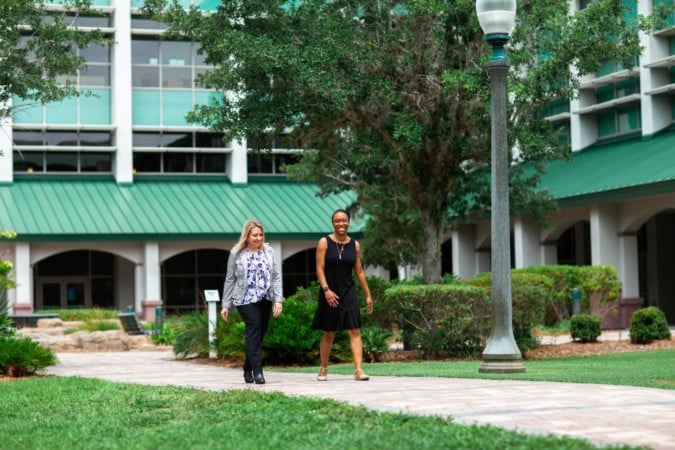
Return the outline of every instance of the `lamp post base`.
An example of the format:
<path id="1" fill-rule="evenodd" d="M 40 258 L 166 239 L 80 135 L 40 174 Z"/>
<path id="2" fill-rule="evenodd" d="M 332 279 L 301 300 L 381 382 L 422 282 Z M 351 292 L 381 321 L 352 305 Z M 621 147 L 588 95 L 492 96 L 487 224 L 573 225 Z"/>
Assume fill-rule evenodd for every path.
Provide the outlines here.
<path id="1" fill-rule="evenodd" d="M 523 373 L 526 371 L 525 368 L 520 360 L 515 360 L 493 359 L 495 360 L 486 359 L 479 368 L 479 373 L 496 373 L 500 374 L 511 373 Z"/>

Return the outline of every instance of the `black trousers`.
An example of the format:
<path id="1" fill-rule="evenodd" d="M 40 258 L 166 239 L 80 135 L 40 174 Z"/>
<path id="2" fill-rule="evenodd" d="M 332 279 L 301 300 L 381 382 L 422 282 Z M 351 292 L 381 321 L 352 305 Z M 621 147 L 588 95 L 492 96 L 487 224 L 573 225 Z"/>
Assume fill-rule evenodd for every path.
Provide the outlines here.
<path id="1" fill-rule="evenodd" d="M 258 302 L 246 305 L 237 306 L 237 310 L 245 323 L 246 345 L 246 357 L 244 365 L 244 371 L 252 371 L 256 373 L 262 373 L 262 343 L 267 330 L 272 311 L 272 302 L 266 300 L 262 300 Z"/>

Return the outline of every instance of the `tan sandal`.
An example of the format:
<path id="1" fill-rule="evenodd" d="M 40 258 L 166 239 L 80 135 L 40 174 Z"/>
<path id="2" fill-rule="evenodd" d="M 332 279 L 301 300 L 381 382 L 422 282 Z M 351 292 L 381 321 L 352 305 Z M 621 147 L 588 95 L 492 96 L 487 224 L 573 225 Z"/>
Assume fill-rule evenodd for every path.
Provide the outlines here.
<path id="1" fill-rule="evenodd" d="M 360 381 L 365 381 L 369 380 L 370 377 L 364 373 L 361 369 L 359 369 L 355 371 L 355 375 L 354 376 L 355 380 Z"/>
<path id="2" fill-rule="evenodd" d="M 317 376 L 317 381 L 327 381 L 327 367 L 320 367 L 320 370 L 318 375 Z"/>

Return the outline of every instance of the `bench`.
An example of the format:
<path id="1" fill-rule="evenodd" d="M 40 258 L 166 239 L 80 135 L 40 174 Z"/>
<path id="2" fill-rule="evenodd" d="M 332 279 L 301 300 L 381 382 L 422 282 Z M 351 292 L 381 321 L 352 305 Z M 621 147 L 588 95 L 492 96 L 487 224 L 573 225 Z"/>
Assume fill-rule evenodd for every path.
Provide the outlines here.
<path id="1" fill-rule="evenodd" d="M 29 314 L 11 314 L 7 316 L 13 321 L 13 326 L 16 328 L 21 328 L 28 327 L 33 328 L 37 327 L 38 320 L 43 319 L 48 319 L 59 318 L 58 314 L 54 313 L 33 313 Z"/>
<path id="2" fill-rule="evenodd" d="M 151 333 L 145 329 L 135 312 L 128 312 L 126 313 L 119 313 L 118 317 L 123 327 L 125 332 L 130 335 L 148 335 Z"/>

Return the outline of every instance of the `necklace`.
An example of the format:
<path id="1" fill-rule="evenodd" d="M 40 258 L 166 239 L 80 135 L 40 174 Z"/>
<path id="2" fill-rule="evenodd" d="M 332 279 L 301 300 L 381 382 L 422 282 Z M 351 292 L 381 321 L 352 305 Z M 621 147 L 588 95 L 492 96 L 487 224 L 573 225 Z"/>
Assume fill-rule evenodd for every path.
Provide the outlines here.
<path id="1" fill-rule="evenodd" d="M 342 260 L 342 257 L 346 243 L 341 244 L 341 245 L 336 241 L 334 241 L 336 245 L 339 260 Z"/>

